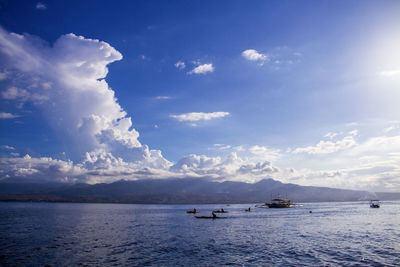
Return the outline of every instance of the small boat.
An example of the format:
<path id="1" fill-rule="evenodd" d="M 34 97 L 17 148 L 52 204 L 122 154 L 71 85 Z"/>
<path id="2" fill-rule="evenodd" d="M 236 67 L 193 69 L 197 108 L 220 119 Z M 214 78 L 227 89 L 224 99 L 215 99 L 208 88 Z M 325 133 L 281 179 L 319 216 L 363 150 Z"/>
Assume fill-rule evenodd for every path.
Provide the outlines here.
<path id="1" fill-rule="evenodd" d="M 191 214 L 195 214 L 201 212 L 199 211 L 198 211 L 195 209 L 191 210 L 186 211 L 186 213 Z"/>
<path id="2" fill-rule="evenodd" d="M 256 206 L 256 207 L 261 208 L 290 208 L 295 206 L 296 205 L 292 203 L 291 200 L 276 198 L 274 199 L 272 199 L 270 203 L 266 203 L 261 205 Z"/>
<path id="3" fill-rule="evenodd" d="M 219 210 L 215 210 L 212 212 L 217 213 L 228 213 L 228 211 L 225 211 L 223 208 Z"/>
<path id="4" fill-rule="evenodd" d="M 380 208 L 380 204 L 379 200 L 370 200 L 370 207 L 373 208 Z"/>
<path id="5" fill-rule="evenodd" d="M 250 206 L 249 208 L 244 210 L 246 212 L 250 212 L 251 210 Z"/>
<path id="6" fill-rule="evenodd" d="M 217 217 L 211 216 L 195 216 L 195 218 L 200 219 L 225 219 L 228 217 L 221 217 L 215 216 Z"/>

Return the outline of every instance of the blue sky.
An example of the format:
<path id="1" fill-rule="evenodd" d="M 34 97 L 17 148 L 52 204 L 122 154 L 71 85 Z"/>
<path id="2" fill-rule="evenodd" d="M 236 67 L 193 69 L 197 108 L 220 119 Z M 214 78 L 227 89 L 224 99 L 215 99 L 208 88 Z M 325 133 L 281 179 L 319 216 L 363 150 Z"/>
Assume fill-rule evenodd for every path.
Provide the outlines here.
<path id="1" fill-rule="evenodd" d="M 0 50 L 0 125 L 1 165 L 0 178 L 56 179 L 65 181 L 106 182 L 122 179 L 193 177 L 252 182 L 270 177 L 284 182 L 371 190 L 398 191 L 400 187 L 400 129 L 398 100 L 400 96 L 400 3 L 396 1 L 117 1 L 11 1 L 1 1 L 0 6 L 0 24 L 2 28 Z"/>

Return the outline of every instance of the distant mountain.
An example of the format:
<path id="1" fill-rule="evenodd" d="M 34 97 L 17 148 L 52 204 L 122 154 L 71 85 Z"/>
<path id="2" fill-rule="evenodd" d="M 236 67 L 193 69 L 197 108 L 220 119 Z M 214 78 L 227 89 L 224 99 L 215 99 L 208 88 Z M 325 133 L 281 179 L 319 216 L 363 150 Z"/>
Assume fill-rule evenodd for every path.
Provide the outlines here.
<path id="1" fill-rule="evenodd" d="M 286 184 L 270 179 L 265 179 L 253 184 L 229 181 L 220 183 L 205 179 L 186 178 L 184 179 L 169 179 L 159 180 L 153 179 L 134 181 L 120 181 L 108 184 L 97 184 L 93 185 L 85 184 L 39 183 L 30 183 L 23 181 L 4 180 L 0 182 L 0 201 L 44 201 L 122 203 L 195 203 L 259 203 L 268 201 L 274 197 L 288 198 L 296 202 L 346 201 L 368 200 L 373 198 L 388 199 L 400 199 L 400 193 L 373 193 L 365 191 L 347 190 L 322 187 L 302 186 L 291 184 Z"/>

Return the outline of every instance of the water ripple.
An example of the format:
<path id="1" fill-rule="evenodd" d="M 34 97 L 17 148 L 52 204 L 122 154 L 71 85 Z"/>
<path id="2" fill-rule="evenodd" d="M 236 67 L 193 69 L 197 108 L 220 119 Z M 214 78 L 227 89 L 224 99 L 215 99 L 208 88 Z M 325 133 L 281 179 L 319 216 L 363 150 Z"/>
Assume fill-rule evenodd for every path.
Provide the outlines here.
<path id="1" fill-rule="evenodd" d="M 266 266 L 397 266 L 400 255 L 400 230 L 397 226 L 400 219 L 400 202 L 391 201 L 383 204 L 379 210 L 371 210 L 366 203 L 314 203 L 291 209 L 256 209 L 249 214 L 242 211 L 250 205 L 229 205 L 228 220 L 198 220 L 184 212 L 194 207 L 186 205 L 144 205 L 41 203 L 0 203 L 0 266 L 177 266 Z M 209 214 L 211 210 L 219 209 L 222 205 L 199 205 L 195 207 L 204 214 Z"/>

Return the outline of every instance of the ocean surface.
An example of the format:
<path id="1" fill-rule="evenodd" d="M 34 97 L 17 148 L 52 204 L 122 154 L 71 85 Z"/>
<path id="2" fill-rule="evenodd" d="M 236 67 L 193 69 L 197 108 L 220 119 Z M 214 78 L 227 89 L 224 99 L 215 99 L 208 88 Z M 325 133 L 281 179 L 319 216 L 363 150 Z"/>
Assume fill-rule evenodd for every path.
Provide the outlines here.
<path id="1" fill-rule="evenodd" d="M 254 204 L 226 205 L 156 205 L 100 204 L 41 203 L 16 203 L 6 202 L 0 203 L 0 266 L 178 266 L 267 266 L 400 266 L 400 201 L 395 201 L 382 202 L 381 209 L 370 209 L 367 202 L 319 203 L 304 203 L 304 206 L 287 209 L 266 209 L 256 208 L 251 212 L 243 211 Z M 197 219 L 184 211 L 195 208 L 201 211 L 199 215 L 210 215 L 212 210 L 223 208 L 230 212 L 220 216 L 228 217 L 220 220 Z"/>

